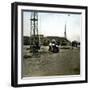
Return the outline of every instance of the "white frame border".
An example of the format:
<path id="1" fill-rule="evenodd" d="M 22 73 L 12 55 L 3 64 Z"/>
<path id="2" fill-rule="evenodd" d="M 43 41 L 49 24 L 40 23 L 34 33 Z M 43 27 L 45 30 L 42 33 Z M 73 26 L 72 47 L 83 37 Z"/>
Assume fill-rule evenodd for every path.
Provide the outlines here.
<path id="1" fill-rule="evenodd" d="M 60 8 L 46 7 L 28 6 L 21 5 L 19 6 L 18 7 L 18 84 L 27 84 L 38 83 L 42 83 L 55 82 L 59 82 L 72 81 L 76 81 L 85 80 L 85 10 L 83 9 L 75 9 L 71 8 L 73 9 Z M 62 11 L 66 12 L 64 11 L 69 12 L 78 12 L 82 13 L 82 26 L 81 37 L 81 41 L 83 42 L 81 42 L 80 61 L 81 61 L 80 66 L 81 66 L 80 69 L 81 67 L 80 73 L 82 74 L 78 75 L 74 75 L 60 76 L 55 76 L 41 77 L 29 77 L 21 79 L 21 11 L 22 9 L 31 10 L 41 10 L 45 11 L 43 10 L 48 11 Z"/>

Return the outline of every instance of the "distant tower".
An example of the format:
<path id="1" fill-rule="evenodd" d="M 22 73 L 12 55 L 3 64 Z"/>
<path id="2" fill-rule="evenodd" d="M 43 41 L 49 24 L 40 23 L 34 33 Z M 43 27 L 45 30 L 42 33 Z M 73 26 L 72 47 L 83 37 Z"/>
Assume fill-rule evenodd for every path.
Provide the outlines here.
<path id="1" fill-rule="evenodd" d="M 67 40 L 66 29 L 66 23 L 65 26 L 64 36 Z"/>

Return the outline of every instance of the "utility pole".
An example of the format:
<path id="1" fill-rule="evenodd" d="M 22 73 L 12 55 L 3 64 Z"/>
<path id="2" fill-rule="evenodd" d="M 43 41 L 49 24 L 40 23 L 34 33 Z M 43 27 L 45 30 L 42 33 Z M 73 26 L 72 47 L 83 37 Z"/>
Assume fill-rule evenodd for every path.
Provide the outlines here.
<path id="1" fill-rule="evenodd" d="M 39 42 L 38 29 L 38 13 L 34 11 L 35 12 L 31 12 L 31 16 L 30 23 L 31 27 L 30 30 L 30 47 L 31 49 L 33 54 L 37 52 L 38 52 L 39 46 Z"/>
<path id="2" fill-rule="evenodd" d="M 67 40 L 66 29 L 66 23 L 65 26 L 64 36 Z"/>
<path id="3" fill-rule="evenodd" d="M 67 14 L 66 16 L 65 27 L 64 36 L 66 40 L 67 38 L 67 29 L 68 19 L 70 16 L 70 14 Z"/>

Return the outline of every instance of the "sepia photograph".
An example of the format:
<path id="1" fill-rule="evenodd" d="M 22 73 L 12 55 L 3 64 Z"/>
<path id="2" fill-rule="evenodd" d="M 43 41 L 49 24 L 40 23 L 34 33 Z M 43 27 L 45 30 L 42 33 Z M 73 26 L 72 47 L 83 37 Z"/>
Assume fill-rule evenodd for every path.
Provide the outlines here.
<path id="1" fill-rule="evenodd" d="M 80 75 L 80 52 L 81 28 L 81 13 L 75 13 L 61 12 L 57 13 L 53 12 L 48 12 L 30 11 L 24 11 L 23 9 L 22 14 L 22 33 L 23 31 L 22 40 L 23 40 L 22 45 L 22 77 L 28 77 L 47 76 L 52 76 L 73 75 Z"/>

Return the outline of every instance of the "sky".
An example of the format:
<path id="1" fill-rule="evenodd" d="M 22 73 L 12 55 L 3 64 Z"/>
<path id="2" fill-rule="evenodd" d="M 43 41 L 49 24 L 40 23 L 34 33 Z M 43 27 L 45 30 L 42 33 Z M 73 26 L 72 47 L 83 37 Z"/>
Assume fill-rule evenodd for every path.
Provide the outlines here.
<path id="1" fill-rule="evenodd" d="M 81 25 L 81 14 L 77 14 L 65 13 L 58 13 L 38 12 L 38 26 L 39 34 L 43 34 L 45 36 L 55 36 L 64 37 L 65 27 L 65 23 L 66 25 L 66 29 L 67 39 L 71 41 L 75 40 L 80 41 Z M 30 23 L 31 13 L 30 11 L 27 11 L 23 12 L 23 32 L 24 36 L 30 36 L 30 27 L 31 29 Z"/>

